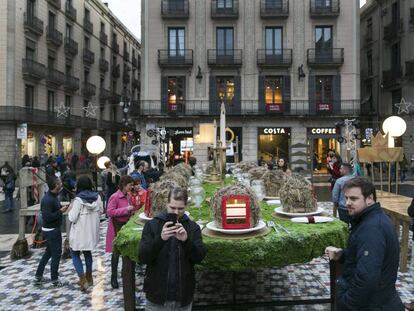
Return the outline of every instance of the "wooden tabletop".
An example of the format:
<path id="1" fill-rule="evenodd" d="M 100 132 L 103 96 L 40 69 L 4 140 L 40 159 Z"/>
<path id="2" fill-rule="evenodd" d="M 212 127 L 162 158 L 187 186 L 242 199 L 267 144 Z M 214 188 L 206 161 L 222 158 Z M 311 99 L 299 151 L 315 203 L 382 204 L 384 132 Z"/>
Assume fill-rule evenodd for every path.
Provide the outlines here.
<path id="1" fill-rule="evenodd" d="M 407 210 L 413 199 L 409 197 L 404 196 L 382 191 L 377 191 L 377 201 L 380 202 L 382 208 L 386 211 L 396 215 L 402 220 L 407 221 L 411 221 L 411 217 L 408 215 Z"/>

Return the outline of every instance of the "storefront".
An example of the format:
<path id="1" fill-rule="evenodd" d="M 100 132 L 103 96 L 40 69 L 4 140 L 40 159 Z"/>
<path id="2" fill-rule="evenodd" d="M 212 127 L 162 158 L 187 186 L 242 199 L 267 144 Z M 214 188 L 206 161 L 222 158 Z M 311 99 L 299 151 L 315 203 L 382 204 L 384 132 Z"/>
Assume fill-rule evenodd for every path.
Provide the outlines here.
<path id="1" fill-rule="evenodd" d="M 326 172 L 327 157 L 328 151 L 332 150 L 333 151 L 338 154 L 340 154 L 340 145 L 337 139 L 340 135 L 340 133 L 338 129 L 334 127 L 313 127 L 307 129 L 307 134 L 310 145 L 312 149 L 311 151 L 312 157 L 312 169 L 322 172 Z"/>
<path id="2" fill-rule="evenodd" d="M 167 163 L 170 165 L 182 159 L 186 160 L 186 159 L 192 155 L 193 151 L 193 128 L 187 128 L 182 127 L 178 128 L 165 128 L 166 132 L 165 139 L 165 143 L 163 144 L 163 148 L 164 154 L 168 155 Z"/>
<path id="3" fill-rule="evenodd" d="M 72 153 L 73 149 L 73 140 L 71 136 L 67 134 L 63 136 L 63 149 L 64 155 L 66 155 L 70 153 Z"/>
<path id="4" fill-rule="evenodd" d="M 22 139 L 21 142 L 21 154 L 22 156 L 27 154 L 28 155 L 31 157 L 33 157 L 37 155 L 37 150 L 35 133 L 32 131 L 28 131 L 27 134 L 27 139 Z"/>
<path id="5" fill-rule="evenodd" d="M 266 127 L 264 128 L 258 128 L 258 154 L 259 160 L 266 161 L 270 161 L 274 158 L 286 158 L 289 162 L 289 151 L 291 132 L 291 128 L 279 127 Z"/>
<path id="6" fill-rule="evenodd" d="M 240 127 L 227 127 L 225 132 L 226 138 L 226 147 L 227 145 L 226 154 L 226 163 L 235 163 L 237 158 L 238 162 L 242 161 L 242 139 L 243 139 L 242 135 L 243 129 Z M 213 152 L 210 146 L 208 151 L 209 157 L 208 156 L 209 161 L 213 160 Z M 220 133 L 220 127 L 217 128 L 217 133 Z"/>

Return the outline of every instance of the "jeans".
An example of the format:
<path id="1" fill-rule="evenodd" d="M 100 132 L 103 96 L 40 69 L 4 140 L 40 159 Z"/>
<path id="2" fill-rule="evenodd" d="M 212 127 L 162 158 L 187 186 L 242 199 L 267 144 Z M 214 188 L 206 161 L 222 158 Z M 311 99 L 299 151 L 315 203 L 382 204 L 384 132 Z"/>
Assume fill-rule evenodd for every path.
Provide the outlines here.
<path id="1" fill-rule="evenodd" d="M 45 267 L 51 257 L 51 282 L 58 280 L 59 275 L 58 271 L 59 267 L 59 264 L 62 252 L 62 236 L 60 227 L 50 231 L 43 231 L 43 234 L 45 237 L 47 245 L 45 252 L 42 257 L 39 263 L 36 273 L 36 277 L 41 278 L 43 274 Z"/>
<path id="2" fill-rule="evenodd" d="M 83 264 L 81 259 L 80 256 L 81 251 L 73 251 L 71 248 L 71 255 L 72 259 L 75 269 L 78 274 L 79 275 L 84 274 Z M 88 273 L 92 273 L 92 261 L 93 263 L 91 251 L 82 251 L 83 254 L 85 259 L 86 272 Z"/>
<path id="3" fill-rule="evenodd" d="M 192 307 L 192 303 L 184 307 L 180 307 L 180 303 L 173 301 L 168 301 L 163 305 L 161 305 L 155 304 L 147 300 L 146 299 L 145 311 L 191 311 Z"/>
<path id="4" fill-rule="evenodd" d="M 14 203 L 13 196 L 14 190 L 12 189 L 6 189 L 4 190 L 5 196 L 5 203 L 4 201 L 5 208 L 6 210 L 10 210 L 14 208 Z"/>

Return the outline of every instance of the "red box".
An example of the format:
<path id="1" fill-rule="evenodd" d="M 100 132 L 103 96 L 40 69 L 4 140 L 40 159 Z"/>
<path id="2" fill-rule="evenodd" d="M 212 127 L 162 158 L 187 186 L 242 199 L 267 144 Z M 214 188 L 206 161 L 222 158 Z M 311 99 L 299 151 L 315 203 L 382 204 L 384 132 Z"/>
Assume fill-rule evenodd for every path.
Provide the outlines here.
<path id="1" fill-rule="evenodd" d="M 250 196 L 246 195 L 232 195 L 228 196 L 222 196 L 222 229 L 243 229 L 250 228 Z"/>

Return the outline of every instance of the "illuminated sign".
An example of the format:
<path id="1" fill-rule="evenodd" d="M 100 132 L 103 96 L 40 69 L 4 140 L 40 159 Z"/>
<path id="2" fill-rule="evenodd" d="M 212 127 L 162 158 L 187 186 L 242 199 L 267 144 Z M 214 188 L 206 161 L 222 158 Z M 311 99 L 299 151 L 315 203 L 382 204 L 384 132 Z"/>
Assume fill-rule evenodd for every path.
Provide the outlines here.
<path id="1" fill-rule="evenodd" d="M 268 128 L 260 128 L 259 130 L 259 134 L 270 135 L 290 135 L 290 128 L 274 127 L 270 128 L 270 127 Z"/>
<path id="2" fill-rule="evenodd" d="M 314 135 L 336 135 L 337 133 L 336 128 L 311 128 L 310 131 L 311 134 Z"/>

